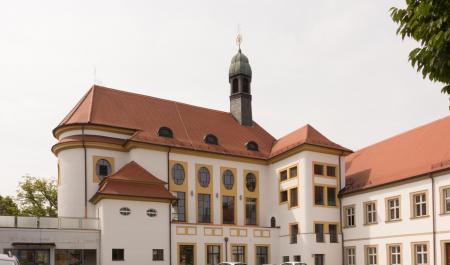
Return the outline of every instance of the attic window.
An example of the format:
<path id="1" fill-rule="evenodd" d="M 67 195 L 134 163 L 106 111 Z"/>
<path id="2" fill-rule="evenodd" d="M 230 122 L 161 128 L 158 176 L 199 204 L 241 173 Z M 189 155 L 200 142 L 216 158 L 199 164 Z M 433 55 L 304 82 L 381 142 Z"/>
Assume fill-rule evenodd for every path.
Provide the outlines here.
<path id="1" fill-rule="evenodd" d="M 218 145 L 218 140 L 216 136 L 212 134 L 207 134 L 204 138 L 204 142 L 208 144 L 217 145 Z"/>
<path id="2" fill-rule="evenodd" d="M 158 136 L 169 138 L 173 138 L 173 133 L 171 129 L 167 127 L 161 127 L 158 131 Z"/>
<path id="3" fill-rule="evenodd" d="M 246 142 L 246 146 L 248 150 L 253 151 L 257 151 L 259 150 L 258 145 L 256 142 L 252 141 L 251 141 L 247 143 Z"/>

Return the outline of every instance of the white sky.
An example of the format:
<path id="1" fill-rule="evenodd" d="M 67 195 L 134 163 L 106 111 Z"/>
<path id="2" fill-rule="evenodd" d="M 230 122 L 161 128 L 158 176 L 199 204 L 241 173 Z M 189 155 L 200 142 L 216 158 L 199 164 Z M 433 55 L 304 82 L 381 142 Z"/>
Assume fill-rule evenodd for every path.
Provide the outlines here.
<path id="1" fill-rule="evenodd" d="M 333 141 L 355 150 L 406 130 L 448 115 L 448 97 L 440 93 L 441 85 L 424 80 L 413 69 L 407 60 L 408 53 L 416 45 L 395 35 L 396 25 L 390 20 L 389 7 L 405 5 L 403 0 L 291 1 L 256 0 L 250 1 L 148 1 L 60 1 L 15 1 L 0 1 L 0 134 L 2 150 L 0 157 L 0 195 L 14 194 L 19 180 L 25 174 L 42 177 L 55 177 L 57 161 L 50 149 L 55 142 L 51 131 L 92 85 L 94 68 L 102 85 L 221 110 L 228 110 L 229 103 L 228 66 L 237 49 L 234 43 L 238 23 L 244 36 L 243 51 L 249 58 L 253 71 L 253 118 L 277 138 L 307 123 L 312 125 Z"/>

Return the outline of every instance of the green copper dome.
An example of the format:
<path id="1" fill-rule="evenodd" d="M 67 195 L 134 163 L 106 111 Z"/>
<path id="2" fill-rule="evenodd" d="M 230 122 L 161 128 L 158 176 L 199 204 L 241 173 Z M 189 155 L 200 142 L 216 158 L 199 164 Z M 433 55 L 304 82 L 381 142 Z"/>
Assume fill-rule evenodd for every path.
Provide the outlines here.
<path id="1" fill-rule="evenodd" d="M 242 53 L 240 49 L 239 50 L 237 54 L 233 56 L 229 70 L 229 77 L 233 77 L 233 76 L 241 74 L 244 75 L 251 77 L 252 75 L 252 71 L 249 62 L 248 58 Z"/>

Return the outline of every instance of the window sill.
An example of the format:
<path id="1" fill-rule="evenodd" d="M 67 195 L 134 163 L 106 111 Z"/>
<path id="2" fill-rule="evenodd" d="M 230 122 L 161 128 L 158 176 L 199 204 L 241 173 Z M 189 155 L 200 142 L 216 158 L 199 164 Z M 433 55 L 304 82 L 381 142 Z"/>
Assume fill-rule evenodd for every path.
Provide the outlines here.
<path id="1" fill-rule="evenodd" d="M 441 216 L 446 216 L 450 215 L 450 212 L 444 212 L 439 214 Z"/>
<path id="2" fill-rule="evenodd" d="M 430 217 L 430 215 L 426 215 L 422 216 L 412 217 L 409 219 L 413 220 L 418 219 L 424 219 Z"/>
<path id="3" fill-rule="evenodd" d="M 379 223 L 377 222 L 373 223 L 365 223 L 364 226 L 369 226 L 376 225 Z"/>
<path id="4" fill-rule="evenodd" d="M 395 223 L 400 222 L 403 220 L 401 219 L 397 219 L 393 220 L 388 220 L 384 222 L 386 223 Z"/>
<path id="5" fill-rule="evenodd" d="M 343 229 L 347 229 L 356 228 L 356 225 L 352 226 L 344 226 Z"/>

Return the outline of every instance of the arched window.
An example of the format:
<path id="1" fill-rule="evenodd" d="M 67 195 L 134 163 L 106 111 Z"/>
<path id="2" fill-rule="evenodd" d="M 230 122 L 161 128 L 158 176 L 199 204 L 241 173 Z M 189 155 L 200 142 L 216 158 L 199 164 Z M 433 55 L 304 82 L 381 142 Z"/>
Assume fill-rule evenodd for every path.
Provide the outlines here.
<path id="1" fill-rule="evenodd" d="M 184 181 L 185 177 L 185 173 L 184 168 L 183 166 L 177 163 L 172 166 L 172 178 L 174 183 L 178 185 L 182 185 Z"/>
<path id="2" fill-rule="evenodd" d="M 107 176 L 111 174 L 112 168 L 110 163 L 105 159 L 99 159 L 96 163 L 96 173 L 100 180 L 101 181 Z"/>
<path id="3" fill-rule="evenodd" d="M 274 228 L 276 227 L 276 221 L 275 217 L 271 217 L 270 222 L 271 227 Z"/>
<path id="4" fill-rule="evenodd" d="M 243 93 L 245 93 L 249 94 L 250 92 L 250 87 L 248 79 L 244 78 L 242 81 L 242 86 L 243 90 L 242 88 Z"/>
<path id="5" fill-rule="evenodd" d="M 233 78 L 232 85 L 232 94 L 238 93 L 238 80 L 236 77 L 234 80 Z"/>
<path id="6" fill-rule="evenodd" d="M 226 189 L 231 190 L 233 188 L 234 182 L 234 176 L 231 170 L 225 170 L 222 177 L 223 179 L 223 184 Z"/>
<path id="7" fill-rule="evenodd" d="M 162 127 L 160 128 L 159 128 L 158 132 L 158 136 L 169 138 L 173 138 L 173 133 L 171 129 L 167 127 Z"/>
<path id="8" fill-rule="evenodd" d="M 247 150 L 254 151 L 258 151 L 259 149 L 258 145 L 257 143 L 253 141 L 250 141 L 246 143 L 246 146 Z"/>
<path id="9" fill-rule="evenodd" d="M 216 136 L 212 134 L 207 134 L 204 138 L 204 142 L 208 144 L 218 145 L 218 140 Z"/>
<path id="10" fill-rule="evenodd" d="M 209 170 L 205 167 L 200 167 L 198 171 L 198 179 L 200 186 L 205 188 L 209 186 L 210 180 L 210 174 Z"/>
<path id="11" fill-rule="evenodd" d="M 255 191 L 256 187 L 256 176 L 252 173 L 248 173 L 246 176 L 246 187 L 248 191 L 253 192 Z"/>

